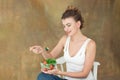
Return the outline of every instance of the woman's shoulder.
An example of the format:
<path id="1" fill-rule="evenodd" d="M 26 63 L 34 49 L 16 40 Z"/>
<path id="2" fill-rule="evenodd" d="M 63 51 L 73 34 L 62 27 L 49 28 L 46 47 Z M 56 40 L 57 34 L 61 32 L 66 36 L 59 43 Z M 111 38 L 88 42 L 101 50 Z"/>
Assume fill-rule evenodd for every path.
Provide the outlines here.
<path id="1" fill-rule="evenodd" d="M 90 40 L 88 44 L 88 47 L 95 46 L 96 46 L 96 42 L 94 40 L 90 38 L 87 38 Z"/>
<path id="2" fill-rule="evenodd" d="M 66 41 L 67 37 L 67 35 L 63 35 L 60 40 L 65 41 Z"/>
<path id="3" fill-rule="evenodd" d="M 60 40 L 64 45 L 68 37 L 67 35 L 63 35 L 60 39 Z"/>

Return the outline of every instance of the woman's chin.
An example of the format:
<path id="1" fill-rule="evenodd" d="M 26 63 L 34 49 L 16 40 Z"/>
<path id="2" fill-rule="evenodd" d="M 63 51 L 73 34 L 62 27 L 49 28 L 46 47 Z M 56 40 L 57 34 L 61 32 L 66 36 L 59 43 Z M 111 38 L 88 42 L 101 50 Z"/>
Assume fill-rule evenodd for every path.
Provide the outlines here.
<path id="1" fill-rule="evenodd" d="M 69 37 L 73 35 L 68 34 Z"/>
<path id="2" fill-rule="evenodd" d="M 73 35 L 69 33 L 65 34 L 68 36 L 72 36 Z"/>

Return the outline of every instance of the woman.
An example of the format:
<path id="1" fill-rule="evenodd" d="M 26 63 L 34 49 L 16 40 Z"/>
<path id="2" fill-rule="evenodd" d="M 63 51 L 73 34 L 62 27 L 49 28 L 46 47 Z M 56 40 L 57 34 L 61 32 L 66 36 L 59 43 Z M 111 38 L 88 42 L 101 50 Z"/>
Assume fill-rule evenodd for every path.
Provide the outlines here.
<path id="1" fill-rule="evenodd" d="M 66 61 L 66 67 L 67 71 L 65 72 L 63 72 L 57 69 L 47 71 L 43 71 L 42 69 L 42 73 L 39 74 L 38 79 L 39 80 L 64 80 L 60 78 L 55 75 L 62 75 L 66 76 L 66 79 L 69 80 L 94 80 L 94 78 L 91 71 L 92 66 L 95 58 L 96 50 L 96 45 L 95 41 L 94 41 L 86 36 L 82 34 L 81 30 L 83 27 L 83 22 L 84 22 L 81 15 L 80 11 L 76 8 L 71 6 L 69 6 L 65 11 L 61 17 L 64 30 L 66 34 L 66 35 L 63 36 L 53 50 L 49 53 L 46 51 L 40 46 L 34 46 L 30 47 L 30 50 L 34 52 L 34 53 L 38 53 L 42 55 L 45 59 L 50 58 L 56 58 L 60 54 L 63 49 L 64 51 L 64 57 Z"/>

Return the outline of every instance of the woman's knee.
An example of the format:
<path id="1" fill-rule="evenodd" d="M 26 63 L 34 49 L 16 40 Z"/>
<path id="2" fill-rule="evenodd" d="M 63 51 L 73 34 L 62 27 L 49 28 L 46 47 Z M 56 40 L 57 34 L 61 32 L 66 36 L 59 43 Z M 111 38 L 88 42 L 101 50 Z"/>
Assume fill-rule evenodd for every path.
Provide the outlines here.
<path id="1" fill-rule="evenodd" d="M 46 80 L 46 74 L 42 73 L 40 73 L 37 78 L 37 80 Z"/>
<path id="2" fill-rule="evenodd" d="M 63 79 L 57 76 L 50 74 L 46 74 L 42 72 L 38 75 L 37 80 L 66 80 L 64 79 Z"/>
<path id="3" fill-rule="evenodd" d="M 52 76 L 53 75 L 42 73 L 44 72 L 42 72 L 38 75 L 37 80 L 54 80 Z"/>

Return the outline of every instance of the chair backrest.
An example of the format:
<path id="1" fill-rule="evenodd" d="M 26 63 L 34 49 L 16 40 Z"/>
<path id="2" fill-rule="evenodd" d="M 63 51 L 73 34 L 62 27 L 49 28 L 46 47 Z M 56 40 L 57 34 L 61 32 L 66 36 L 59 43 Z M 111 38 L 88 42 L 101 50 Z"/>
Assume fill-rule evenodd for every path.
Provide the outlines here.
<path id="1" fill-rule="evenodd" d="M 97 80 L 97 76 L 98 66 L 101 64 L 99 62 L 95 61 L 93 65 L 93 75 L 95 79 L 96 80 Z M 56 60 L 58 65 L 60 65 L 60 67 L 61 71 L 65 71 L 63 65 L 65 62 L 63 55 L 62 57 L 61 57 L 57 59 Z M 55 67 L 58 68 L 58 66 Z M 63 77 L 64 79 L 64 76 Z"/>

